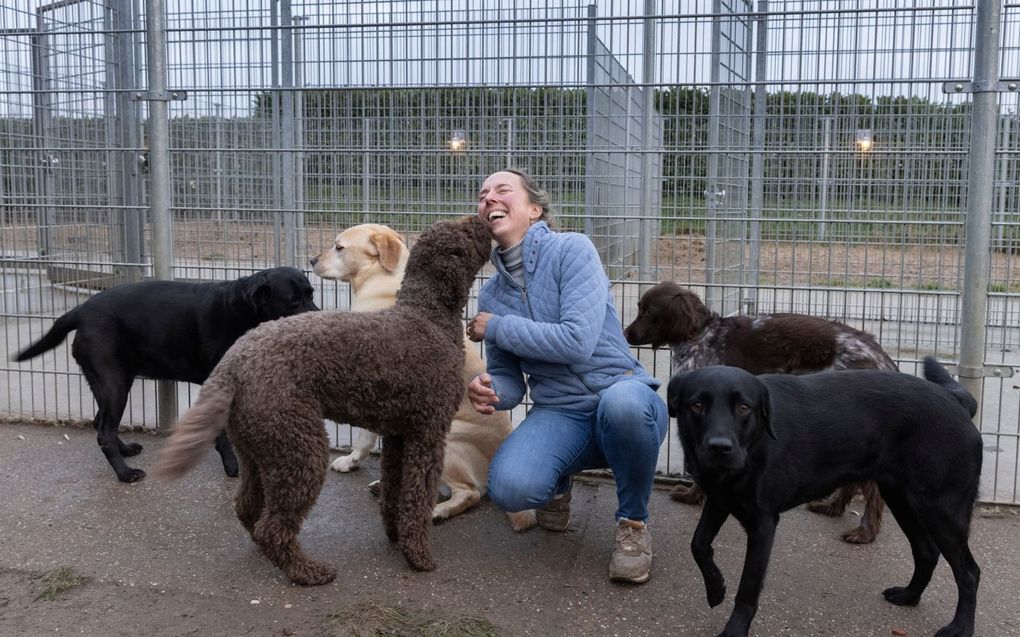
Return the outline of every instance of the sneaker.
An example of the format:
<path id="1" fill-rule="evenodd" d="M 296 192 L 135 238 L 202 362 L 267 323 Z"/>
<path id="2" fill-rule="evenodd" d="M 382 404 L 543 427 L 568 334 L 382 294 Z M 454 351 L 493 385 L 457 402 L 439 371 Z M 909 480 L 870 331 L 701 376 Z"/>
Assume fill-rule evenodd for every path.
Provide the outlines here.
<path id="1" fill-rule="evenodd" d="M 645 523 L 622 518 L 619 522 L 615 535 L 615 545 L 610 564 L 610 579 L 616 581 L 624 581 L 634 583 L 643 583 L 649 579 L 652 560 L 651 535 Z"/>
<path id="2" fill-rule="evenodd" d="M 536 516 L 537 522 L 540 527 L 549 531 L 558 532 L 562 532 L 568 529 L 570 522 L 570 504 L 572 488 L 572 483 L 563 494 L 555 496 L 543 507 L 536 510 Z"/>

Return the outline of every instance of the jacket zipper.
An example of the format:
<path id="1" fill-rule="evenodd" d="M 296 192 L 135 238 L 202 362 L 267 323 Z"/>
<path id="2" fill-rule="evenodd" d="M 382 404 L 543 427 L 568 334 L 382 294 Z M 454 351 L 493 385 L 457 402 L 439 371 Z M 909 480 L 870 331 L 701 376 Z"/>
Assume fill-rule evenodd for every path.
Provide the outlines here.
<path id="1" fill-rule="evenodd" d="M 526 307 L 530 319 L 534 320 L 532 309 L 528 297 L 526 286 L 522 286 L 516 282 L 510 274 L 504 270 L 500 269 L 500 274 L 505 277 L 510 282 L 512 286 L 521 291 L 522 300 Z"/>
<path id="2" fill-rule="evenodd" d="M 499 271 L 501 275 L 505 277 L 513 286 L 521 291 L 523 301 L 527 309 L 530 320 L 534 320 L 533 312 L 528 299 L 527 290 L 526 286 L 522 286 L 515 281 L 511 275 L 502 268 Z M 568 364 L 567 369 L 590 394 L 598 399 L 598 393 L 591 388 L 578 373 L 574 372 Z"/>

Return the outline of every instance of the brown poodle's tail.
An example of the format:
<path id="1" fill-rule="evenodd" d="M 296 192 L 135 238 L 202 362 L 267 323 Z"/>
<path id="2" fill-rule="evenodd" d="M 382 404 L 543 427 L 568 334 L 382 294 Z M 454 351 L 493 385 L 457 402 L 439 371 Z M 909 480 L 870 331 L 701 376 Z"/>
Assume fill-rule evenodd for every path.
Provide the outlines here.
<path id="1" fill-rule="evenodd" d="M 202 387 L 197 401 L 176 424 L 173 432 L 161 452 L 156 468 L 157 475 L 169 479 L 177 479 L 197 465 L 204 453 L 208 452 L 214 440 L 227 425 L 235 391 L 235 387 L 228 375 L 221 370 L 219 374 L 215 372 Z"/>

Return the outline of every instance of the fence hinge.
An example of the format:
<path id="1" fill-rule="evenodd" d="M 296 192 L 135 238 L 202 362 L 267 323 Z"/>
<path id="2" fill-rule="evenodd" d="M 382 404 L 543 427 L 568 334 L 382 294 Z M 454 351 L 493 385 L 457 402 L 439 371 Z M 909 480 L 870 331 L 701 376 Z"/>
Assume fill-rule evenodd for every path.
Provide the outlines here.
<path id="1" fill-rule="evenodd" d="M 943 83 L 943 92 L 948 94 L 959 93 L 1002 92 L 1010 92 L 1020 90 L 1020 79 L 1006 79 L 997 81 L 951 81 Z"/>
<path id="2" fill-rule="evenodd" d="M 968 367 L 952 364 L 945 364 L 944 367 L 949 373 L 964 378 L 983 378 L 987 377 L 1000 378 L 1010 378 L 1014 376 L 1014 368 L 1009 365 L 987 365 L 980 367 Z"/>
<path id="3" fill-rule="evenodd" d="M 171 91 L 159 91 L 133 92 L 130 99 L 138 101 L 182 101 L 187 100 L 188 96 L 187 91 L 181 90 L 175 90 Z"/>

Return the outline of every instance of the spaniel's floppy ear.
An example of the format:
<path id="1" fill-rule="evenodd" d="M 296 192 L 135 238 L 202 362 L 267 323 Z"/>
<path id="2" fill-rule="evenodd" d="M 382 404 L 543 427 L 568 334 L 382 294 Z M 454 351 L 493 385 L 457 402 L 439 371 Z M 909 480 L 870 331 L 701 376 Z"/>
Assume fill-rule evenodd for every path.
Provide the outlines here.
<path id="1" fill-rule="evenodd" d="M 670 343 L 681 343 L 690 341 L 697 337 L 703 325 L 709 319 L 709 312 L 699 298 L 692 292 L 676 285 L 675 291 L 669 290 L 670 295 L 665 302 L 670 320 L 668 330 Z"/>
<path id="2" fill-rule="evenodd" d="M 376 232 L 371 235 L 371 240 L 379 252 L 380 263 L 385 270 L 392 273 L 399 265 L 402 254 L 406 251 L 406 247 L 400 237 L 394 232 Z"/>
<path id="3" fill-rule="evenodd" d="M 711 318 L 712 314 L 695 292 L 681 288 L 676 297 L 677 314 L 683 316 L 686 330 L 685 341 L 694 340 Z"/>

